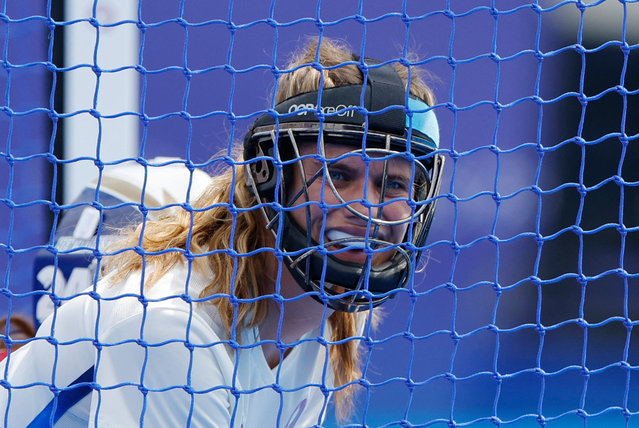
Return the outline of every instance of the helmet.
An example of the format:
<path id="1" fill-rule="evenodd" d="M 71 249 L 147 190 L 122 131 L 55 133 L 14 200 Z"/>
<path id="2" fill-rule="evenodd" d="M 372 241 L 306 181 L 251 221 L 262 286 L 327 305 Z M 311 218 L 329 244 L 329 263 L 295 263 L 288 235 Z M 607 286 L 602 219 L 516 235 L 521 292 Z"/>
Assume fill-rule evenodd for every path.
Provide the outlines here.
<path id="1" fill-rule="evenodd" d="M 244 139 L 244 154 L 247 186 L 256 196 L 267 223 L 275 238 L 277 249 L 282 251 L 284 263 L 300 286 L 318 300 L 337 310 L 353 312 L 375 307 L 394 295 L 393 290 L 403 287 L 409 282 L 417 264 L 431 223 L 439 190 L 444 158 L 438 153 L 439 133 L 437 121 L 431 107 L 421 100 L 406 94 L 403 82 L 392 66 L 366 58 L 366 84 L 350 84 L 297 95 L 285 100 L 257 119 Z M 345 159 L 359 159 L 367 175 L 371 163 L 381 164 L 382 190 L 377 201 L 368 201 L 367 195 L 356 199 L 342 194 L 330 169 Z M 367 236 L 354 236 L 343 233 L 312 236 L 309 206 L 313 204 L 327 210 L 344 209 L 366 222 Z M 389 165 L 400 160 L 410 181 L 410 191 L 401 198 L 384 190 L 391 179 L 388 173 Z M 400 219 L 386 219 L 383 212 L 401 201 L 410 211 Z M 354 249 L 365 252 L 367 258 L 358 262 L 346 259 L 338 254 Z M 331 144 L 348 147 L 348 152 L 336 157 L 327 156 L 326 148 Z M 403 239 L 392 242 L 381 231 L 401 227 Z M 321 201 L 309 198 L 309 186 L 323 184 Z M 304 159 L 315 159 L 320 166 L 315 174 L 309 176 Z M 292 213 L 306 209 L 306 221 L 296 221 Z M 293 189 L 294 174 L 304 179 L 300 190 Z M 299 152 L 303 145 L 312 145 L 314 153 L 304 155 Z M 381 262 L 373 263 L 375 254 L 386 253 Z M 330 203 L 323 199 L 328 194 L 334 202 Z M 356 203 L 368 209 L 354 209 Z"/>

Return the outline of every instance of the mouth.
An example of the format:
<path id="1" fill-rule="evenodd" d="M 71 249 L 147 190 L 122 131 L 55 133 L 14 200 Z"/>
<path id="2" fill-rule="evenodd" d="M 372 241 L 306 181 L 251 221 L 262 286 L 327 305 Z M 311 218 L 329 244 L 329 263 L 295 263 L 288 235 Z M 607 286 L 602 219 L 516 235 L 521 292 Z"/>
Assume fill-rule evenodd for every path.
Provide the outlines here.
<path id="1" fill-rule="evenodd" d="M 338 230 L 333 229 L 328 231 L 326 235 L 327 240 L 332 244 L 330 245 L 339 248 L 343 248 L 347 247 L 352 250 L 364 250 L 366 247 L 365 237 L 361 236 L 352 235 L 348 233 Z"/>
<path id="2" fill-rule="evenodd" d="M 331 229 L 326 232 L 326 243 L 333 256 L 344 261 L 364 265 L 368 263 L 370 258 L 373 266 L 386 261 L 389 257 L 389 253 L 385 251 L 383 252 L 371 252 L 379 247 L 382 241 L 378 237 L 377 239 L 360 235 L 356 235 L 337 229 Z"/>

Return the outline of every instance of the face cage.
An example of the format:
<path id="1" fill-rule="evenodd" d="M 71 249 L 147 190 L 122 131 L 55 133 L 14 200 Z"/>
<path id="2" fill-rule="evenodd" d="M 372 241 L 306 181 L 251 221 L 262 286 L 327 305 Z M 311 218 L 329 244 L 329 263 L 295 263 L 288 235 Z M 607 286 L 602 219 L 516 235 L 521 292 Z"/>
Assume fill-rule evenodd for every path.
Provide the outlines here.
<path id="1" fill-rule="evenodd" d="M 353 237 L 328 241 L 324 239 L 321 245 L 312 238 L 310 224 L 304 232 L 285 210 L 275 209 L 268 205 L 262 205 L 260 209 L 280 249 L 285 252 L 284 261 L 291 274 L 302 288 L 318 301 L 336 310 L 350 312 L 372 309 L 394 296 L 393 290 L 404 287 L 414 274 L 414 267 L 418 263 L 432 220 L 440 187 L 444 158 L 437 153 L 416 157 L 415 167 L 424 171 L 429 180 L 427 191 L 416 201 L 417 207 L 408 218 L 393 221 L 389 221 L 364 215 L 350 206 L 353 202 L 345 201 L 339 193 L 327 172 L 328 161 L 323 162 L 323 168 L 308 181 L 302 180 L 302 189 L 288 200 L 286 193 L 286 183 L 292 177 L 291 168 L 298 168 L 301 177 L 306 177 L 299 150 L 298 140 L 319 142 L 320 156 L 326 160 L 325 140 L 359 141 L 359 149 L 353 143 L 354 150 L 340 156 L 363 153 L 361 146 L 362 139 L 384 142 L 373 148 L 366 148 L 366 153 L 388 155 L 380 159 L 386 161 L 394 156 L 405 156 L 406 139 L 393 135 L 370 131 L 364 132 L 361 127 L 338 124 L 322 124 L 320 134 L 317 122 L 273 125 L 256 128 L 249 137 L 257 146 L 256 162 L 247 163 L 247 185 L 259 199 L 277 203 L 288 209 L 303 193 L 309 203 L 308 188 L 321 172 L 329 191 L 335 195 L 342 206 L 366 221 L 373 234 L 362 238 Z M 365 265 L 343 261 L 331 254 L 331 247 L 358 243 L 374 250 L 379 247 L 391 247 L 395 254 L 387 261 L 378 266 L 373 266 L 370 254 Z M 379 226 L 393 226 L 404 223 L 410 223 L 402 242 L 396 244 L 376 239 Z M 259 188 L 268 177 L 277 182 L 278 193 L 265 195 Z M 290 145 L 293 162 L 280 156 L 284 145 Z M 380 217 L 385 202 L 380 201 L 378 208 Z M 310 208 L 307 204 L 307 222 L 310 218 Z M 272 160 L 281 165 L 277 169 Z M 393 151 L 402 146 L 404 151 Z M 385 165 L 384 182 L 387 178 Z M 412 235 L 410 242 L 405 241 Z"/>

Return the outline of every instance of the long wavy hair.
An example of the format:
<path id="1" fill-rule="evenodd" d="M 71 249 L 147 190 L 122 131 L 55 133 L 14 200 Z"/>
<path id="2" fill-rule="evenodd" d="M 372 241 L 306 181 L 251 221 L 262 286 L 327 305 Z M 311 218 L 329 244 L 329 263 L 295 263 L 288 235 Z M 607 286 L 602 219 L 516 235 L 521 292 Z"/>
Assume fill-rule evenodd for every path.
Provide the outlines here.
<path id="1" fill-rule="evenodd" d="M 255 206 L 257 201 L 245 184 L 245 166 L 236 164 L 214 177 L 209 187 L 193 205 L 193 210 L 183 210 L 177 214 L 159 221 L 147 221 L 118 243 L 119 250 L 105 262 L 105 271 L 116 271 L 115 280 L 121 280 L 132 272 L 143 268 L 144 263 L 152 263 L 153 269 L 145 284 L 150 286 L 179 262 L 186 260 L 182 250 L 188 249 L 192 255 L 207 254 L 193 259 L 194 267 L 212 272 L 210 284 L 202 291 L 201 298 L 213 295 L 232 295 L 241 301 L 245 299 L 252 303 L 233 304 L 227 297 L 209 300 L 216 308 L 229 336 L 233 325 L 239 328 L 251 328 L 257 326 L 267 314 L 267 303 L 266 299 L 250 300 L 267 293 L 263 272 L 270 272 L 275 262 L 271 251 L 260 251 L 268 248 L 270 240 L 263 215 Z M 353 62 L 351 51 L 345 43 L 334 39 L 322 38 L 320 43 L 317 38 L 309 40 L 301 50 L 295 54 L 276 84 L 275 95 L 276 103 L 301 93 L 318 90 L 321 83 L 327 88 L 349 84 L 361 84 L 363 79 L 361 70 Z M 335 311 L 328 319 L 332 341 L 329 352 L 335 388 L 335 400 L 338 418 L 345 420 L 353 408 L 353 389 L 361 378 L 360 357 L 358 350 L 356 314 Z M 412 94 L 433 106 L 434 100 L 432 92 L 412 68 L 396 63 L 395 68 Z M 140 247 L 144 250 L 144 259 L 133 249 Z M 228 248 L 234 249 L 235 256 L 229 255 Z"/>

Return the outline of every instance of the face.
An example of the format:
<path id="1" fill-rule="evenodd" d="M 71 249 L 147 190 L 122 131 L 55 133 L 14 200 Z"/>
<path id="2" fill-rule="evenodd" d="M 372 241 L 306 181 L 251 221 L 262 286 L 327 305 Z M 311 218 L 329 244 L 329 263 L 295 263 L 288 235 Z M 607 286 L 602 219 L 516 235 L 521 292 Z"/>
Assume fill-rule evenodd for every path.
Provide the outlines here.
<path id="1" fill-rule="evenodd" d="M 344 261 L 365 264 L 367 260 L 367 252 L 372 255 L 372 265 L 378 265 L 388 260 L 395 253 L 391 245 L 403 242 L 414 211 L 408 202 L 413 196 L 415 179 L 421 172 L 406 159 L 400 156 L 393 157 L 377 152 L 367 153 L 371 161 L 365 162 L 361 153 L 353 153 L 353 146 L 325 143 L 325 163 L 317 153 L 317 144 L 308 143 L 300 146 L 304 177 L 298 164 L 294 164 L 293 182 L 288 193 L 293 209 L 289 214 L 303 230 L 310 230 L 313 240 L 319 243 L 324 243 L 331 254 Z M 341 244 L 325 244 L 342 239 Z M 304 182 L 308 187 L 304 193 Z M 369 245 L 367 250 L 365 238 Z M 385 244 L 376 243 L 383 240 Z"/>

